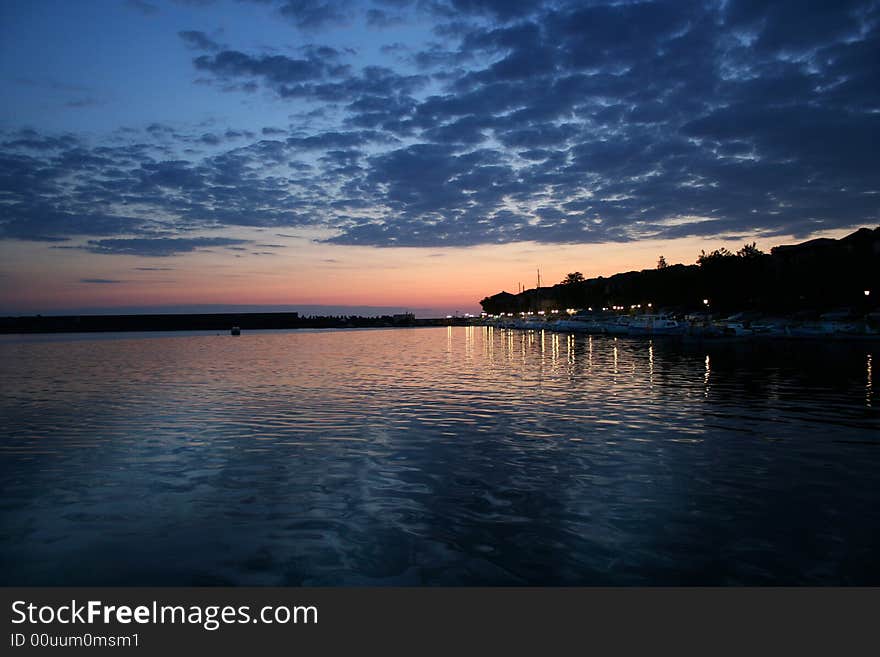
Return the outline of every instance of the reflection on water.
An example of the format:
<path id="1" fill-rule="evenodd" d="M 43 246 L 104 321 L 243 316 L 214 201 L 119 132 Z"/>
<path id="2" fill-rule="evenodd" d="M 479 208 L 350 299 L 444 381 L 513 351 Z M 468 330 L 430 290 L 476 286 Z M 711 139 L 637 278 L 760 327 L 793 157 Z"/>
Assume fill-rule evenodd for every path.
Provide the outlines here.
<path id="1" fill-rule="evenodd" d="M 880 584 L 880 431 L 872 371 L 873 343 L 712 344 L 453 327 L 421 329 L 249 333 L 240 337 L 178 334 L 172 337 L 117 336 L 42 340 L 0 339 L 0 416 L 3 420 L 0 516 L 1 584 L 213 584 L 295 585 L 544 584 Z"/>

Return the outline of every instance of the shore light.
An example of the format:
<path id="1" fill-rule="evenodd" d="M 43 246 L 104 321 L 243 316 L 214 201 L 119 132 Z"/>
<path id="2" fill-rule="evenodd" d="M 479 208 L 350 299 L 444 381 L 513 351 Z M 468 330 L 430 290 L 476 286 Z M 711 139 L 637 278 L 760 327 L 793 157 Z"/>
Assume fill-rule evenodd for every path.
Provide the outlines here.
<path id="1" fill-rule="evenodd" d="M 707 306 L 709 305 L 709 299 L 703 299 L 703 304 Z"/>
<path id="2" fill-rule="evenodd" d="M 871 291 L 866 289 L 865 291 L 864 289 L 864 295 L 867 296 L 865 297 L 870 296 Z"/>

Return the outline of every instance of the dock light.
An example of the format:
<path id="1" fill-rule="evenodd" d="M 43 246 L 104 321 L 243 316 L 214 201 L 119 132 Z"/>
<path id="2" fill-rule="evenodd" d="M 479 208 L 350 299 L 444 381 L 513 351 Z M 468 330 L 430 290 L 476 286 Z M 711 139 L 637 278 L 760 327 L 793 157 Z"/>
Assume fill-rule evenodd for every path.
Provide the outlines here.
<path id="1" fill-rule="evenodd" d="M 589 312 L 593 312 L 593 308 L 591 307 L 589 307 L 588 310 Z"/>
<path id="2" fill-rule="evenodd" d="M 651 302 L 650 304 L 649 302 L 647 305 L 648 308 L 651 308 L 652 306 Z"/>
<path id="3" fill-rule="evenodd" d="M 545 313 L 545 311 L 538 311 L 538 315 L 544 315 Z"/>
<path id="4" fill-rule="evenodd" d="M 864 289 L 864 295 L 867 296 L 865 297 L 870 296 L 871 291 L 866 289 L 865 291 Z"/>
<path id="5" fill-rule="evenodd" d="M 703 299 L 703 304 L 707 306 L 709 305 L 709 300 L 707 299 Z"/>

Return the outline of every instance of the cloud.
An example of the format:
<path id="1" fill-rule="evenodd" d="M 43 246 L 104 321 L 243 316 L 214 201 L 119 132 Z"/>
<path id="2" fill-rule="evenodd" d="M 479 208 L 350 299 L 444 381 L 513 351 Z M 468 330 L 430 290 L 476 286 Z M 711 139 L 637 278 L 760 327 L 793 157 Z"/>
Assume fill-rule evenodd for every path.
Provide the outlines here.
<path id="1" fill-rule="evenodd" d="M 203 55 L 196 58 L 193 63 L 198 70 L 209 72 L 226 79 L 242 76 L 261 78 L 270 83 L 278 85 L 291 84 L 323 78 L 329 71 L 326 61 L 317 56 L 295 59 L 280 55 L 269 55 L 251 56 L 238 51 L 226 50 L 214 55 Z"/>
<path id="2" fill-rule="evenodd" d="M 208 35 L 200 31 L 190 30 L 177 32 L 179 36 L 186 45 L 188 47 L 195 50 L 208 51 L 218 51 L 222 49 L 221 45 L 209 37 Z"/>
<path id="3" fill-rule="evenodd" d="M 282 53 L 226 48 L 195 29 L 180 36 L 195 52 L 194 74 L 229 94 L 263 89 L 247 99 L 290 108 L 290 127 L 182 126 L 155 122 L 123 143 L 91 145 L 85 138 L 27 130 L 0 134 L 0 238 L 62 241 L 84 236 L 95 253 L 183 252 L 212 245 L 160 241 L 233 226 L 270 227 L 286 235 L 306 226 L 320 229 L 330 243 L 382 246 L 457 246 L 524 241 L 570 243 L 719 234 L 796 234 L 880 222 L 879 165 L 873 145 L 880 142 L 880 78 L 875 63 L 880 42 L 880 7 L 866 0 L 841 3 L 665 2 L 507 2 L 487 0 L 388 0 L 370 3 L 268 2 L 280 18 L 312 32 L 355 20 L 354 27 L 406 14 L 434 24 L 430 43 L 384 44 L 389 67 L 366 62 L 349 51 L 312 43 Z M 236 242 L 213 245 L 255 249 Z"/>
<path id="4" fill-rule="evenodd" d="M 246 240 L 218 237 L 196 237 L 194 238 L 136 238 L 89 240 L 84 248 L 92 253 L 119 255 L 131 255 L 153 257 L 166 257 L 213 247 L 223 247 L 232 245 L 247 244 Z"/>
<path id="5" fill-rule="evenodd" d="M 403 16 L 391 14 L 383 10 L 377 9 L 368 9 L 366 13 L 366 21 L 367 25 L 377 28 L 385 28 L 392 27 L 401 24 L 404 22 Z"/>
<path id="6" fill-rule="evenodd" d="M 354 4 L 353 0 L 242 0 L 263 4 L 273 4 L 280 16 L 302 30 L 316 30 L 330 26 L 347 23 L 350 19 Z"/>
<path id="7" fill-rule="evenodd" d="M 151 16 L 155 15 L 159 12 L 159 8 L 155 5 L 150 3 L 145 0 L 127 0 L 125 5 L 147 16 Z"/>

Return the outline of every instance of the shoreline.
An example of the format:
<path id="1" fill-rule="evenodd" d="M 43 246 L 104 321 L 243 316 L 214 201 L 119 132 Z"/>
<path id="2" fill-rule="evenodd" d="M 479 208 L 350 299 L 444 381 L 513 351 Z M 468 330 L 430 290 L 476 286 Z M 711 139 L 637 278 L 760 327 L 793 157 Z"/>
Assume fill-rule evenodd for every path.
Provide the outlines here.
<path id="1" fill-rule="evenodd" d="M 613 333 L 602 330 L 577 329 L 549 324 L 543 327 L 499 326 L 484 322 L 479 325 L 504 331 L 540 332 L 544 331 L 577 335 L 584 335 L 632 339 L 659 339 L 692 343 L 709 342 L 715 343 L 787 341 L 800 342 L 820 341 L 825 342 L 880 342 L 880 333 L 860 332 L 856 333 L 842 332 L 814 333 L 805 334 L 786 332 L 765 332 L 742 334 L 730 334 L 722 332 L 710 333 L 689 332 L 687 328 L 674 332 L 655 332 Z"/>
<path id="2" fill-rule="evenodd" d="M 296 312 L 281 313 L 212 313 L 190 314 L 109 315 L 22 316 L 0 318 L 0 335 L 19 334 L 138 332 L 183 331 L 215 331 L 229 333 L 233 327 L 239 327 L 241 331 L 266 330 L 423 327 L 436 326 L 463 326 L 471 323 L 471 318 L 460 317 L 446 318 L 416 318 L 411 315 L 380 316 L 376 317 L 346 316 L 320 316 L 302 317 Z"/>

